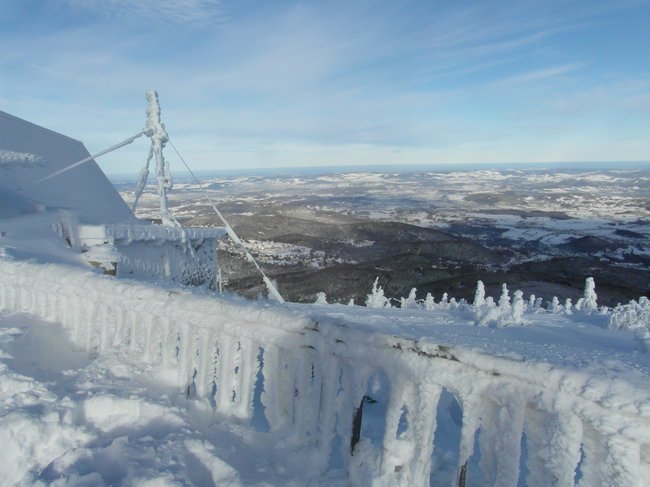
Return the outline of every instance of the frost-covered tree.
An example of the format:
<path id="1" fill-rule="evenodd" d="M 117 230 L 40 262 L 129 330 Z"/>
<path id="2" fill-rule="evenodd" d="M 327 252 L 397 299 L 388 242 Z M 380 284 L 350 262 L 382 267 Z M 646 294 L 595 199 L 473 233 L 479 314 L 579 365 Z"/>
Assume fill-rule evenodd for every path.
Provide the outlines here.
<path id="1" fill-rule="evenodd" d="M 485 305 L 485 290 L 483 282 L 480 279 L 477 283 L 477 287 L 475 293 L 473 304 L 475 307 L 479 307 Z"/>
<path id="2" fill-rule="evenodd" d="M 502 293 L 499 299 L 498 305 L 501 310 L 504 314 L 509 312 L 511 307 L 510 302 L 510 297 L 506 282 L 502 286 Z"/>
<path id="3" fill-rule="evenodd" d="M 552 301 L 548 303 L 547 312 L 555 314 L 559 313 L 564 310 L 563 309 L 560 305 L 559 300 L 555 295 L 552 299 Z"/>
<path id="4" fill-rule="evenodd" d="M 431 311 L 435 309 L 435 301 L 431 293 L 427 293 L 426 297 L 424 301 L 424 309 L 428 311 Z"/>
<path id="5" fill-rule="evenodd" d="M 417 307 L 416 292 L 417 292 L 416 288 L 412 288 L 410 291 L 409 296 L 406 298 L 400 298 L 400 308 L 404 309 Z"/>
<path id="6" fill-rule="evenodd" d="M 355 306 L 355 302 L 354 298 L 351 298 L 348 303 L 348 306 Z"/>
<path id="7" fill-rule="evenodd" d="M 536 298 L 535 294 L 531 294 L 529 297 L 527 306 L 527 310 L 530 312 L 534 312 L 535 310 L 535 306 Z"/>
<path id="8" fill-rule="evenodd" d="M 315 300 L 314 304 L 319 305 L 324 305 L 328 304 L 326 294 L 323 292 L 319 292 L 317 295 L 316 302 Z"/>
<path id="9" fill-rule="evenodd" d="M 542 305 L 543 303 L 543 299 L 542 297 L 538 297 L 535 301 L 534 309 L 536 313 L 539 312 L 544 312 Z"/>
<path id="10" fill-rule="evenodd" d="M 497 325 L 499 321 L 502 317 L 502 313 L 500 308 L 496 306 L 494 299 L 489 295 L 485 300 L 485 304 L 479 307 L 475 307 L 474 314 L 475 312 L 475 322 L 480 325 L 483 326 Z"/>
<path id="11" fill-rule="evenodd" d="M 598 310 L 597 297 L 595 290 L 595 282 L 593 277 L 587 277 L 585 282 L 584 297 L 581 309 L 586 312 L 590 313 Z"/>
<path id="12" fill-rule="evenodd" d="M 378 285 L 379 277 L 377 277 L 374 282 L 372 289 L 371 294 L 367 295 L 366 302 L 365 300 L 366 307 L 373 308 L 387 308 L 391 307 L 389 299 L 384 296 L 384 291 L 381 286 Z"/>
<path id="13" fill-rule="evenodd" d="M 565 301 L 564 309 L 564 313 L 568 315 L 572 314 L 572 302 L 571 298 L 567 298 Z"/>
<path id="14" fill-rule="evenodd" d="M 609 327 L 615 329 L 621 328 L 631 330 L 634 334 L 637 341 L 643 351 L 650 352 L 650 300 L 646 297 L 640 297 L 638 301 L 632 300 L 626 305 L 617 305 L 612 311 L 609 318 Z"/>
<path id="15" fill-rule="evenodd" d="M 520 290 L 516 290 L 514 294 L 512 306 L 511 319 L 511 324 L 522 324 L 525 305 L 523 298 L 523 292 Z"/>
<path id="16" fill-rule="evenodd" d="M 448 310 L 450 308 L 448 296 L 448 293 L 443 293 L 442 297 L 439 303 L 438 304 L 438 309 L 444 310 Z"/>

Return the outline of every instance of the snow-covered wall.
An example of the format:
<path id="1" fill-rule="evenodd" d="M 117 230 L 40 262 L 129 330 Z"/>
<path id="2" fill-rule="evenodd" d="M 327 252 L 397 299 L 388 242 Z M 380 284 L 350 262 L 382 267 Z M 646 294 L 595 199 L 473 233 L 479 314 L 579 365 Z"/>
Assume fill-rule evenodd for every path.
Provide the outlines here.
<path id="1" fill-rule="evenodd" d="M 140 241 L 132 242 L 127 245 L 118 245 L 117 277 L 122 278 L 170 280 L 179 284 L 197 286 L 207 285 L 216 288 L 217 262 L 216 241 L 212 239 L 189 242 L 194 251 L 193 255 L 188 252 L 183 244 L 171 242 L 163 242 L 158 245 Z"/>
<path id="2" fill-rule="evenodd" d="M 477 430 L 482 486 L 515 487 L 518 483 L 522 438 L 526 437 L 528 486 L 573 485 L 577 467 L 580 471 L 579 486 L 640 486 L 650 467 L 650 392 L 619 381 L 538 363 L 497 358 L 460 347 L 452 347 L 361 330 L 342 321 L 336 323 L 302 314 L 301 307 L 219 298 L 114 279 L 66 267 L 0 260 L 0 309 L 28 312 L 66 326 L 78 347 L 99 352 L 119 346 L 142 354 L 146 361 L 173 375 L 178 386 L 187 396 L 210 400 L 221 415 L 246 423 L 254 416 L 254 395 L 259 375 L 262 382 L 261 402 L 270 433 L 304 446 L 324 470 L 338 444 L 353 485 L 429 485 L 432 452 L 436 444 L 436 410 L 443 391 L 454 396 L 463 410 L 458 465 L 461 473 L 474 453 Z M 362 433 L 364 397 L 372 394 L 372 379 L 378 374 L 386 378 L 389 394 L 381 446 L 366 440 Z M 408 425 L 402 428 L 403 412 L 408 410 Z M 383 312 L 367 309 L 368 316 Z"/>
<path id="3" fill-rule="evenodd" d="M 84 164 L 41 184 L 30 186 L 33 182 L 90 155 L 82 143 L 78 141 L 0 111 L 0 200 L 3 193 L 10 192 L 29 202 L 54 207 L 79 210 L 80 221 L 87 223 L 98 223 L 124 221 L 132 218 L 131 212 L 115 189 L 94 161 Z"/>
<path id="4" fill-rule="evenodd" d="M 134 221 L 128 224 L 81 225 L 77 227 L 79 245 L 87 259 L 92 263 L 100 266 L 121 278 L 130 278 L 142 280 L 170 281 L 183 285 L 217 287 L 217 240 L 225 236 L 225 230 L 221 228 L 183 228 L 140 221 Z"/>

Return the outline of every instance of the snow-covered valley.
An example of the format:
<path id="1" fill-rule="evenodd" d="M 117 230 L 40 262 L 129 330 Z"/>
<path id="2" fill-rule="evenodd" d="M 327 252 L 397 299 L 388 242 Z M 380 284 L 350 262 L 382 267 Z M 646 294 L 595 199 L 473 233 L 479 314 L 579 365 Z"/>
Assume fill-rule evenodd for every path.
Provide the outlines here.
<path id="1" fill-rule="evenodd" d="M 319 290 L 325 292 L 333 301 L 363 300 L 370 283 L 379 274 L 388 293 L 397 299 L 416 287 L 421 299 L 430 291 L 435 297 L 447 292 L 459 298 L 471 298 L 476 280 L 482 279 L 494 294 L 504 281 L 549 300 L 554 296 L 578 299 L 585 278 L 592 274 L 600 283 L 601 302 L 613 306 L 650 292 L 650 174 L 646 168 L 597 170 L 559 167 L 488 170 L 416 170 L 399 172 L 378 168 L 366 171 L 342 172 L 324 169 L 318 174 L 285 171 L 282 175 L 205 175 L 205 186 L 208 196 L 218 204 L 253 252 L 263 262 L 286 294 L 294 301 L 313 302 Z M 187 224 L 208 225 L 217 223 L 214 213 L 196 183 L 179 178 L 170 197 L 176 215 Z M 242 264 L 238 248 L 225 242 L 220 253 L 230 289 L 254 297 L 262 290 L 249 278 L 255 270 Z M 152 187 L 141 199 L 140 217 L 155 217 L 156 201 Z M 132 201 L 133 181 L 114 180 L 126 201 Z"/>

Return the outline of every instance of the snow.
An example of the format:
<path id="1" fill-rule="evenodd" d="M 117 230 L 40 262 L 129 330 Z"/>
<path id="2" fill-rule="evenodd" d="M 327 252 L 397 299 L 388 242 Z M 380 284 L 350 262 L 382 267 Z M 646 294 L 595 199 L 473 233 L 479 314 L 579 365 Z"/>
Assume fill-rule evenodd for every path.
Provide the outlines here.
<path id="1" fill-rule="evenodd" d="M 522 431 L 527 430 L 527 458 L 539 450 L 549 462 L 529 461 L 528 474 L 540 479 L 570 475 L 576 467 L 575 441 L 591 441 L 570 425 L 586 423 L 594 430 L 593 460 L 615 469 L 591 472 L 585 463 L 585 476 L 597 475 L 622 487 L 642 467 L 631 452 L 650 436 L 650 354 L 639 353 L 633 333 L 607 327 L 608 316 L 577 311 L 573 314 L 525 313 L 529 325 L 492 328 L 475 326 L 469 304 L 446 300 L 444 309 L 366 307 L 334 305 L 284 305 L 200 295 L 114 279 L 65 266 L 3 261 L 0 267 L 0 306 L 5 307 L 1 382 L 3 417 L 7 425 L 5 431 L 26 431 L 7 445 L 21 457 L 11 472 L 15 483 L 79 478 L 98 485 L 163 480 L 173 486 L 186 477 L 200 486 L 210 479 L 235 485 L 345 484 L 364 485 L 371 474 L 377 485 L 425 485 L 430 466 L 453 472 L 458 457 L 436 450 L 436 412 L 441 390 L 450 391 L 465 408 L 461 428 L 480 429 L 480 462 L 463 446 L 475 479 L 516 486 Z M 382 371 L 388 380 L 375 394 L 387 406 L 385 431 L 392 432 L 404 406 L 409 412 L 407 432 L 395 439 L 387 432 L 381 448 L 362 438 L 353 457 L 347 455 L 351 425 L 341 418 L 350 418 L 368 389 L 372 371 Z M 73 343 L 47 336 L 60 326 L 6 311 L 26 311 L 63 324 Z M 470 398 L 478 397 L 483 405 L 474 409 L 476 417 L 467 417 Z M 32 454 L 44 434 L 49 438 L 43 453 Z M 535 420 L 541 416 L 543 425 L 558 423 L 556 430 L 535 428 Z M 545 433 L 559 446 L 547 452 Z M 516 293 L 511 309 L 523 305 L 523 299 Z M 616 445 L 617 450 L 598 450 L 604 443 Z M 562 461 L 556 460 L 563 451 L 574 452 Z M 37 357 L 42 363 L 31 366 L 27 357 Z M 72 351 L 78 348 L 92 351 L 92 356 Z M 249 456 L 245 462 L 236 452 L 244 450 Z M 280 458 L 272 443 L 287 456 Z M 25 403 L 34 406 L 26 416 Z M 50 346 L 50 355 L 39 349 Z"/>
<path id="2" fill-rule="evenodd" d="M 0 150 L 0 165 L 6 168 L 16 166 L 29 167 L 34 166 L 43 165 L 43 158 L 37 155 L 29 153 L 8 151 L 6 150 Z"/>

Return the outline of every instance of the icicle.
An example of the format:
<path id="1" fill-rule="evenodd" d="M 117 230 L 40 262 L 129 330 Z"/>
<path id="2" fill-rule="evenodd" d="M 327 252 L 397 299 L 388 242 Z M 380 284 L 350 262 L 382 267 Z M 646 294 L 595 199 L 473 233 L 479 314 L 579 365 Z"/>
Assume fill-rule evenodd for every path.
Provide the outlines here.
<path id="1" fill-rule="evenodd" d="M 197 359 L 195 383 L 197 396 L 203 398 L 207 397 L 211 389 L 213 365 L 212 360 L 213 359 L 212 352 L 214 341 L 214 334 L 206 331 L 201 331 L 198 336 L 199 337 L 198 350 L 198 355 Z"/>
<path id="2" fill-rule="evenodd" d="M 601 485 L 611 487 L 622 487 L 639 485 L 640 471 L 640 445 L 615 436 L 612 437 L 598 434 L 594 428 L 585 424 L 582 446 L 584 457 L 581 467 L 582 476 L 577 487 L 588 487 L 596 485 Z"/>
<path id="3" fill-rule="evenodd" d="M 140 171 L 134 194 L 134 200 L 131 209 L 134 214 L 139 200 L 144 191 L 148 179 L 150 162 L 153 157 L 153 146 L 151 146 L 149 150 L 148 156 L 146 160 L 145 166 Z"/>
<path id="4" fill-rule="evenodd" d="M 241 401 L 242 379 L 242 350 L 241 339 L 233 338 L 231 345 L 231 350 L 230 354 L 231 360 L 228 366 L 230 373 L 228 379 L 228 391 L 230 396 L 231 408 L 236 416 L 238 414 L 237 407 Z"/>
<path id="5" fill-rule="evenodd" d="M 408 406 L 411 416 L 409 427 L 412 432 L 414 452 L 410 467 L 411 479 L 411 485 L 418 486 L 429 486 L 429 480 L 436 428 L 437 414 L 437 405 L 443 388 L 433 385 L 418 384 L 417 393 L 414 404 Z"/>
<path id="6" fill-rule="evenodd" d="M 560 413 L 552 413 L 528 408 L 525 415 L 525 428 L 528 454 L 527 461 L 528 474 L 526 481 L 528 487 L 544 487 L 549 486 L 568 487 L 574 485 L 575 468 L 580 460 L 580 450 L 582 435 L 582 425 L 579 419 L 567 411 Z"/>
<path id="7" fill-rule="evenodd" d="M 279 407 L 281 416 L 288 424 L 292 424 L 294 420 L 294 407 L 296 391 L 296 360 L 292 352 L 285 349 L 280 349 L 279 356 L 280 365 L 278 378 L 279 382 Z"/>
<path id="8" fill-rule="evenodd" d="M 271 431 L 276 431 L 283 427 L 287 422 L 287 418 L 282 414 L 282 410 L 280 406 L 280 393 L 281 373 L 279 351 L 277 347 L 270 345 L 264 348 L 264 364 L 262 370 L 264 384 L 264 388 L 261 397 L 261 401 L 264 407 L 265 412 L 265 416 L 269 424 Z"/>
<path id="9" fill-rule="evenodd" d="M 459 401 L 462 408 L 462 421 L 460 442 L 459 451 L 459 458 L 458 467 L 460 472 L 468 462 L 474 452 L 475 436 L 480 425 L 481 415 L 481 408 L 482 398 L 477 394 L 467 394 L 461 396 Z"/>
<path id="10" fill-rule="evenodd" d="M 219 341 L 219 383 L 217 389 L 217 395 L 216 402 L 218 411 L 224 414 L 229 414 L 232 408 L 232 384 L 231 384 L 233 372 L 232 362 L 233 346 L 234 341 L 229 335 L 223 335 Z"/>
<path id="11" fill-rule="evenodd" d="M 318 419 L 318 406 L 320 399 L 319 395 L 320 391 L 320 375 L 314 355 L 307 349 L 301 349 L 296 358 L 296 379 L 294 417 L 294 421 L 295 437 L 299 444 L 303 444 L 311 441 L 316 432 L 316 427 Z"/>
<path id="12" fill-rule="evenodd" d="M 258 355 L 258 345 L 251 340 L 243 338 L 239 340 L 239 352 L 240 356 L 239 371 L 238 375 L 239 379 L 239 387 L 237 391 L 237 396 L 235 414 L 239 419 L 250 420 L 253 415 L 253 397 L 259 368 Z"/>
<path id="13" fill-rule="evenodd" d="M 341 371 L 339 361 L 335 356 L 327 354 L 321 354 L 321 362 L 324 362 L 324 372 L 322 375 L 319 414 L 318 437 L 319 458 L 321 459 L 321 467 L 323 471 L 327 468 L 332 452 L 332 444 L 336 433 L 335 429 L 337 410 L 337 399 L 339 384 L 339 379 Z"/>
<path id="14" fill-rule="evenodd" d="M 515 397 L 510 397 L 504 406 L 500 406 L 488 399 L 484 400 L 479 442 L 481 458 L 480 467 L 484 485 L 504 487 L 516 487 L 518 481 L 524 413 L 524 405 L 518 402 Z"/>
<path id="15" fill-rule="evenodd" d="M 383 447 L 382 468 L 384 477 L 391 478 L 398 469 L 402 469 L 404 465 L 409 459 L 404 457 L 404 449 L 402 446 L 403 440 L 397 438 L 398 429 L 405 401 L 409 390 L 412 391 L 414 387 L 412 383 L 403 379 L 399 380 L 392 378 L 389 383 L 389 397 L 386 411 Z"/>

